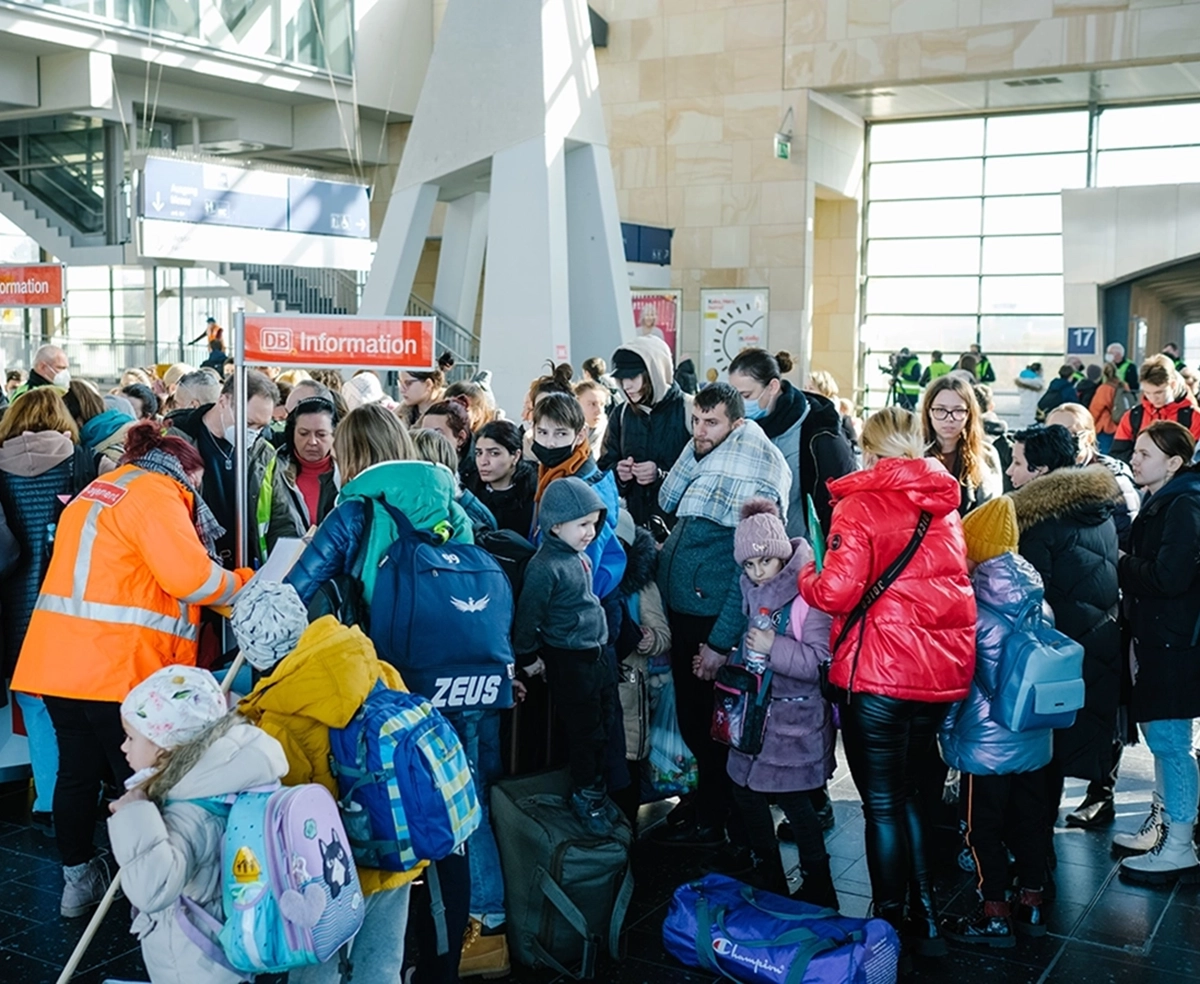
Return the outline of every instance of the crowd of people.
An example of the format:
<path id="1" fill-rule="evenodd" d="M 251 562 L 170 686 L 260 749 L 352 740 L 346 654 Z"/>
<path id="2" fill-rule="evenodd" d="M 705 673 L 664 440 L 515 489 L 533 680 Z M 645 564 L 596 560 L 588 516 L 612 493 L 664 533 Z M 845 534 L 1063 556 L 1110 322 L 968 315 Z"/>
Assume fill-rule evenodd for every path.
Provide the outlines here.
<path id="1" fill-rule="evenodd" d="M 487 371 L 453 383 L 448 355 L 430 372 L 400 372 L 396 401 L 373 372 L 247 370 L 241 409 L 232 380 L 211 366 L 129 370 L 110 392 L 72 376 L 62 348 L 40 348 L 26 377 L 10 376 L 0 427 L 0 660 L 30 745 L 33 823 L 55 839 L 63 868 L 62 916 L 92 912 L 112 876 L 93 836 L 97 803 L 108 803 L 108 832 L 152 981 L 239 981 L 179 926 L 181 898 L 219 917 L 222 883 L 215 862 L 228 813 L 211 805 L 265 785 L 316 783 L 339 795 L 330 744 L 375 693 L 411 687 L 379 627 L 394 615 L 396 578 L 437 575 L 386 570 L 411 531 L 446 550 L 479 545 L 511 576 L 511 606 L 492 616 L 513 663 L 515 706 L 441 707 L 468 761 L 483 820 L 447 854 L 398 867 L 358 858 L 357 881 L 366 900 L 362 927 L 343 956 L 291 972 L 295 982 L 395 979 L 421 984 L 508 972 L 506 885 L 486 790 L 504 775 L 552 765 L 569 770 L 569 808 L 589 836 L 606 839 L 656 793 L 628 729 L 620 682 L 654 673 L 673 696 L 674 727 L 694 762 L 694 784 L 648 838 L 661 849 L 711 849 L 713 867 L 766 890 L 789 894 L 778 840 L 795 841 L 802 871 L 796 898 L 837 908 L 826 843 L 837 732 L 862 804 L 874 914 L 894 925 L 908 951 L 938 957 L 949 940 L 1001 947 L 1043 932 L 1054 886 L 1054 834 L 1066 777 L 1090 784 L 1065 823 L 1091 829 L 1110 823 L 1122 747 L 1141 738 L 1155 757 L 1154 805 L 1140 831 L 1115 835 L 1123 877 L 1152 885 L 1200 876 L 1194 844 L 1199 779 L 1190 741 L 1200 706 L 1200 473 L 1192 467 L 1200 430 L 1195 394 L 1171 352 L 1132 365 L 1117 344 L 1103 368 L 1068 363 L 1047 388 L 1036 365 L 1017 384 L 1039 398 L 1013 432 L 994 411 L 992 363 L 975 347 L 954 365 L 899 352 L 897 403 L 858 421 L 827 372 L 795 385 L 790 355 L 747 348 L 730 363 L 728 379 L 695 389 L 662 340 L 646 334 L 585 365 L 581 379 L 564 363 L 531 381 L 518 420 L 496 408 Z M 946 836 L 978 882 L 979 908 L 969 916 L 943 918 L 933 891 L 931 838 Z M 1064 720 L 1011 696 L 1029 660 L 1053 645 L 1073 656 L 1074 675 L 1055 681 L 1073 713 Z M 715 682 L 749 677 L 769 695 L 757 735 L 722 736 L 714 723 Z M 281 542 L 308 541 L 282 582 L 253 577 Z M 239 651 L 254 670 L 231 680 L 233 711 L 218 682 Z M 238 417 L 246 427 L 245 497 L 235 485 Z M 459 611 L 483 611 L 492 598 L 454 599 Z M 943 825 L 945 791 L 957 789 L 957 815 Z"/>

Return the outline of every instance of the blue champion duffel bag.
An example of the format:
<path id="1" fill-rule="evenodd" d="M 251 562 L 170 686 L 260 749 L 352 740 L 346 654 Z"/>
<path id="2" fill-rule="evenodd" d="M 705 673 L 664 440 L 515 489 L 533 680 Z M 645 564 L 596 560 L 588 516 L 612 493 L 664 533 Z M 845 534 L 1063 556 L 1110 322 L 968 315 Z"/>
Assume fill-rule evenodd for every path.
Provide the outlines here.
<path id="1" fill-rule="evenodd" d="M 714 874 L 676 889 L 663 928 L 664 947 L 685 965 L 751 984 L 896 984 L 900 946 L 896 932 L 885 920 L 847 918 L 834 911 L 754 889 L 725 876 Z"/>

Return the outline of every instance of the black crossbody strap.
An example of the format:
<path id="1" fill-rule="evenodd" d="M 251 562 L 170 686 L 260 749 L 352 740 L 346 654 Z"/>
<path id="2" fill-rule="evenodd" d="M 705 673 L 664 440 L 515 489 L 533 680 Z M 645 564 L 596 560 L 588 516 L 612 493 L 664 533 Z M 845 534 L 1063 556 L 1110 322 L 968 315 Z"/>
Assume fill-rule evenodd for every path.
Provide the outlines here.
<path id="1" fill-rule="evenodd" d="M 864 618 L 868 610 L 900 575 L 912 559 L 929 529 L 933 517 L 931 513 L 922 510 L 913 534 L 906 546 L 879 578 L 864 594 L 856 607 L 852 610 L 831 650 L 831 656 L 836 653 L 854 626 Z"/>

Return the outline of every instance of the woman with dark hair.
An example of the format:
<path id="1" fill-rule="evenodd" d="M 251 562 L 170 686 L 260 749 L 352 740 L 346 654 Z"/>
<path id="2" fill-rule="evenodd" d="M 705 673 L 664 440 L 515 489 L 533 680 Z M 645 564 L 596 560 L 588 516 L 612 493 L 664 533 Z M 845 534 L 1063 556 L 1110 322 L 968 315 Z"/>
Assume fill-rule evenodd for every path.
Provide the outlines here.
<path id="1" fill-rule="evenodd" d="M 605 434 L 603 451 L 598 462 L 600 469 L 615 473 L 618 488 L 636 525 L 647 525 L 652 517 L 665 518 L 658 502 L 659 487 L 691 438 L 691 403 L 675 382 L 671 353 L 664 341 L 650 336 L 641 336 L 618 348 L 613 357 L 612 374 L 621 386 L 626 400 L 611 415 Z"/>
<path id="2" fill-rule="evenodd" d="M 434 430 L 444 435 L 451 443 L 458 457 L 459 465 L 457 474 L 464 482 L 474 470 L 474 457 L 472 447 L 472 430 L 469 406 L 466 397 L 458 397 L 439 401 L 428 408 L 419 421 L 419 427 Z"/>
<path id="3" fill-rule="evenodd" d="M 935 380 L 926 388 L 921 407 L 921 413 L 928 456 L 938 459 L 959 483 L 961 488 L 960 515 L 964 516 L 974 508 L 1003 493 L 1003 481 L 997 452 L 985 435 L 981 409 L 971 380 L 957 373 L 951 373 Z"/>
<path id="4" fill-rule="evenodd" d="M 1020 533 L 1019 552 L 1038 572 L 1044 584 L 1045 600 L 1053 612 L 1057 629 L 1084 646 L 1085 707 L 1077 713 L 1073 727 L 1054 732 L 1054 756 L 1048 777 L 1046 837 L 1056 823 L 1065 775 L 1099 783 L 1112 771 L 1112 750 L 1120 692 L 1121 667 L 1117 569 L 1118 537 L 1113 515 L 1122 493 L 1111 471 L 1102 465 L 1077 468 L 1078 441 L 1066 428 L 1058 424 L 1048 427 L 1037 425 L 1013 434 L 1013 461 L 1008 471 L 1015 488 L 1012 497 Z"/>
<path id="5" fill-rule="evenodd" d="M 1138 434 L 1132 456 L 1134 479 L 1149 495 L 1133 524 L 1131 550 L 1119 559 L 1120 584 L 1128 606 L 1133 638 L 1132 663 L 1134 667 L 1131 710 L 1154 757 L 1155 789 L 1151 812 L 1138 834 L 1119 834 L 1113 841 L 1117 850 L 1148 852 L 1121 864 L 1121 874 L 1133 881 L 1162 884 L 1197 871 L 1198 860 L 1193 844 L 1198 791 L 1197 765 L 1191 754 L 1193 720 L 1200 715 L 1200 648 L 1195 627 L 1200 623 L 1200 473 L 1190 466 L 1196 443 L 1188 429 L 1173 421 L 1155 421 Z"/>
<path id="6" fill-rule="evenodd" d="M 464 484 L 494 515 L 499 529 L 506 529 L 528 538 L 532 524 L 534 503 L 538 482 L 538 467 L 524 458 L 523 436 L 521 431 L 512 421 L 501 419 L 487 424 L 476 433 L 474 441 L 475 474 L 464 480 Z"/>
<path id="7" fill-rule="evenodd" d="M 447 383 L 446 374 L 456 364 L 453 355 L 447 350 L 437 359 L 437 368 L 429 372 L 409 371 L 402 371 L 399 377 L 402 405 L 397 411 L 407 427 L 415 427 L 421 416 L 429 407 L 443 399 Z"/>
<path id="8" fill-rule="evenodd" d="M 334 432 L 339 419 L 333 401 L 320 397 L 310 397 L 296 404 L 286 418 L 279 455 L 283 478 L 289 493 L 288 504 L 296 529 L 305 530 L 320 524 L 333 508 L 336 500 L 335 463 L 332 454 Z"/>
<path id="9" fill-rule="evenodd" d="M 827 482 L 854 470 L 853 450 L 843 431 L 841 414 L 833 400 L 817 393 L 800 391 L 782 376 L 793 368 L 792 355 L 782 351 L 773 356 L 761 348 L 748 348 L 739 353 L 730 364 L 729 381 L 741 394 L 745 402 L 747 419 L 756 421 L 787 461 L 792 478 L 790 500 L 787 505 L 786 528 L 790 538 L 804 536 L 807 529 L 805 497 L 812 496 L 818 518 L 827 530 L 832 511 Z"/>
<path id="10" fill-rule="evenodd" d="M 250 576 L 250 570 L 225 571 L 215 559 L 215 545 L 222 529 L 198 492 L 204 471 L 200 454 L 183 438 L 164 435 L 149 421 L 130 430 L 121 467 L 83 490 L 61 513 L 54 535 L 54 548 L 11 684 L 16 692 L 43 695 L 58 740 L 60 755 L 54 801 L 54 818 L 65 883 L 60 909 L 65 918 L 85 914 L 105 892 L 109 875 L 93 844 L 95 810 L 102 782 L 110 772 L 120 784 L 132 773 L 120 749 L 125 737 L 120 717 L 120 702 L 135 685 L 165 665 L 196 663 L 201 606 L 227 605 Z"/>

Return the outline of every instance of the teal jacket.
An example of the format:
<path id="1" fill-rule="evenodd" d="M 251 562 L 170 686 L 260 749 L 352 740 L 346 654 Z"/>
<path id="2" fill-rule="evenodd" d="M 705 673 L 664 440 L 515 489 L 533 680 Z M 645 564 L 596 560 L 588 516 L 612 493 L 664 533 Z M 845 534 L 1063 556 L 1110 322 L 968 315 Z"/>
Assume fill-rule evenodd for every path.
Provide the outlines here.
<path id="1" fill-rule="evenodd" d="M 705 518 L 689 516 L 679 519 L 659 554 L 657 582 L 667 610 L 689 615 L 718 617 L 707 642 L 712 648 L 727 652 L 735 648 L 746 630 L 746 617 L 743 611 L 740 583 L 741 570 L 734 558 L 734 528 L 722 526 Z"/>

